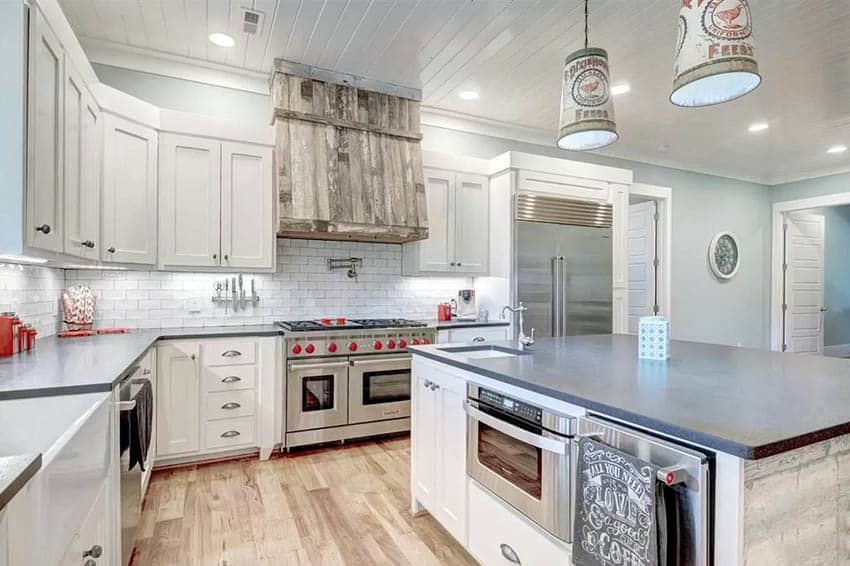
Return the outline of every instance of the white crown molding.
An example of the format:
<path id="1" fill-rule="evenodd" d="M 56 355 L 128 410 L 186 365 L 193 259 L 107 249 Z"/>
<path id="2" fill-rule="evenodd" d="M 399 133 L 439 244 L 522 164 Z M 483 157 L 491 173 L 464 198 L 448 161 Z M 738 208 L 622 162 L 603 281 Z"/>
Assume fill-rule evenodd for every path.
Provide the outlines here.
<path id="1" fill-rule="evenodd" d="M 94 63 L 217 86 L 237 90 L 269 95 L 269 74 L 219 64 L 144 48 L 140 48 L 103 40 L 84 37 L 80 37 L 80 41 L 89 60 Z"/>
<path id="2" fill-rule="evenodd" d="M 785 184 L 841 174 L 850 173 L 850 165 L 844 165 L 831 168 L 819 169 L 814 173 L 810 172 L 798 175 L 787 175 L 772 177 L 770 182 L 771 188 L 774 188 Z"/>

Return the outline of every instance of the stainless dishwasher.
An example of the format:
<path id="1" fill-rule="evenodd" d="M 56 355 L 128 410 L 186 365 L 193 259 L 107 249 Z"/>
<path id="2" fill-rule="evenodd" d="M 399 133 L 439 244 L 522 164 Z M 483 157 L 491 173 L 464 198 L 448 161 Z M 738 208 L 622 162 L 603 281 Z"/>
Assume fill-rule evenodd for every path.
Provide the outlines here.
<path id="1" fill-rule="evenodd" d="M 707 566 L 711 564 L 712 512 L 713 504 L 710 457 L 705 453 L 601 417 L 589 416 L 579 418 L 577 438 L 590 437 L 620 451 L 652 464 L 659 468 L 658 479 L 664 486 L 672 500 L 668 505 L 676 515 L 669 535 L 675 537 L 674 554 L 667 563 L 679 566 Z M 578 441 L 572 445 L 574 462 L 578 462 Z M 574 494 L 574 506 L 580 505 L 581 494 Z M 572 515 L 576 515 L 577 507 Z"/>

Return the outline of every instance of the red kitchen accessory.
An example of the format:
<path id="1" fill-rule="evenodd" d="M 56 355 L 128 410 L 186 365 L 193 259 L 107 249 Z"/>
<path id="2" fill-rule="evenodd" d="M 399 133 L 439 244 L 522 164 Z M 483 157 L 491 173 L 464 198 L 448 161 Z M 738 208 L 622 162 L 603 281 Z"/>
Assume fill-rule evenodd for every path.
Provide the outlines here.
<path id="1" fill-rule="evenodd" d="M 16 315 L 12 321 L 12 353 L 15 354 L 19 353 L 21 350 L 21 332 L 23 325 L 19 318 Z"/>
<path id="2" fill-rule="evenodd" d="M 77 285 L 69 287 L 62 295 L 63 319 L 69 331 L 86 330 L 91 330 L 93 325 L 96 301 L 96 298 L 90 287 L 83 285 Z"/>
<path id="3" fill-rule="evenodd" d="M 112 328 L 106 328 L 98 329 L 97 332 L 98 335 L 113 334 L 121 334 L 130 332 L 129 328 L 119 327 L 114 327 Z"/>
<path id="4" fill-rule="evenodd" d="M 37 332 L 34 327 L 30 324 L 26 324 L 24 328 L 24 350 L 32 350 L 35 345 L 35 339 Z"/>
<path id="5" fill-rule="evenodd" d="M 62 338 L 82 337 L 95 335 L 97 333 L 93 330 L 65 330 L 67 331 L 62 331 L 57 334 L 57 337 Z"/>
<path id="6" fill-rule="evenodd" d="M 8 356 L 14 354 L 14 343 L 13 324 L 16 319 L 15 312 L 4 312 L 0 314 L 0 356 Z"/>

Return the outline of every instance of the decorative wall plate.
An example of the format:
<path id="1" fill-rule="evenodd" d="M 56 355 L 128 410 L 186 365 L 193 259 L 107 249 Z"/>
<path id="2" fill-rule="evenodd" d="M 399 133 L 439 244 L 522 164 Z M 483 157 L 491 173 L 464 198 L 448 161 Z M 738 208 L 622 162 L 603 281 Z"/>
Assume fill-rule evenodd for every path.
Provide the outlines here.
<path id="1" fill-rule="evenodd" d="M 733 233 L 729 232 L 720 232 L 714 236 L 710 244 L 708 252 L 708 260 L 712 271 L 719 279 L 731 279 L 736 273 L 740 265 L 740 249 L 737 236 Z"/>

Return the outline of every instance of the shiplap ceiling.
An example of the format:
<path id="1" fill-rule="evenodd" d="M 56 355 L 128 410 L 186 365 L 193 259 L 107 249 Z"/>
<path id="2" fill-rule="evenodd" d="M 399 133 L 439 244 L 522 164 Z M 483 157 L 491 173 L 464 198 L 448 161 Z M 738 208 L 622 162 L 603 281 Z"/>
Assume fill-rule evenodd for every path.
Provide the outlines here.
<path id="1" fill-rule="evenodd" d="M 582 45 L 583 3 L 575 0 L 59 0 L 78 36 L 118 50 L 128 47 L 266 74 L 278 56 L 289 60 L 422 89 L 424 105 L 537 129 L 554 139 L 557 123 L 563 57 Z M 764 82 L 755 92 L 735 102 L 702 109 L 679 109 L 669 103 L 678 0 L 591 0 L 591 44 L 608 49 L 614 84 L 629 83 L 631 91 L 614 99 L 621 140 L 599 153 L 768 183 L 850 169 L 850 153 L 827 155 L 827 147 L 850 141 L 850 0 L 751 0 L 757 55 Z M 242 33 L 242 7 L 260 11 L 264 16 L 260 32 L 255 36 Z M 223 31 L 235 37 L 234 48 L 218 48 L 206 39 L 209 33 Z M 481 95 L 477 101 L 460 100 L 459 90 L 476 89 Z M 756 135 L 747 132 L 749 124 L 768 121 L 769 129 Z"/>

